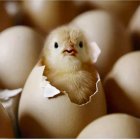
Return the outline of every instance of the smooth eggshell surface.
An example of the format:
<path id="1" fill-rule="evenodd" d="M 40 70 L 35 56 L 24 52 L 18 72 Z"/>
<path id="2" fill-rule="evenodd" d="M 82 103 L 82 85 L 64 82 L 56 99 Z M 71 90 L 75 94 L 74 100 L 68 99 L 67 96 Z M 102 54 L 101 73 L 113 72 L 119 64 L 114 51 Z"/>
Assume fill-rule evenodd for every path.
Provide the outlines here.
<path id="1" fill-rule="evenodd" d="M 123 21 L 121 22 L 125 24 L 123 25 L 127 25 L 129 22 L 132 16 L 139 4 L 139 1 L 135 0 L 135 1 L 112 1 L 114 0 L 110 1 L 112 0 L 108 1 L 94 0 L 89 0 L 91 4 L 92 5 L 105 10 L 109 12 L 113 15 L 117 17 L 120 21 Z"/>
<path id="2" fill-rule="evenodd" d="M 8 114 L 4 108 L 1 104 L 0 102 L 0 138 L 14 138 L 14 131 L 13 130 L 11 121 L 8 115 Z"/>
<path id="3" fill-rule="evenodd" d="M 101 82 L 98 83 L 98 87 L 99 89 L 97 93 L 93 96 L 92 97 L 90 102 L 82 106 L 80 106 L 71 102 L 67 95 L 63 94 L 61 94 L 55 97 L 51 98 L 45 98 L 43 94 L 43 90 L 41 88 L 41 82 L 42 76 L 44 69 L 43 67 L 36 66 L 31 73 L 26 83 L 23 91 L 22 94 L 19 107 L 19 124 L 22 137 L 27 138 L 75 138 L 82 129 L 89 123 L 93 120 L 105 114 L 106 114 L 106 106 L 104 92 L 103 93 Z"/>
<path id="4" fill-rule="evenodd" d="M 71 25 L 77 26 L 82 29 L 85 34 L 89 40 L 91 42 L 95 41 L 101 50 L 101 53 L 98 59 L 97 63 L 97 67 L 99 72 L 101 76 L 101 78 L 104 78 L 107 73 L 109 72 L 113 65 L 119 57 L 128 52 L 131 50 L 130 40 L 129 36 L 123 26 L 110 15 L 106 12 L 97 10 L 98 11 L 94 10 L 96 11 L 92 11 L 86 12 L 76 17 L 70 24 Z"/>
<path id="5" fill-rule="evenodd" d="M 60 25 L 67 23 L 76 15 L 77 15 L 77 11 L 76 9 L 78 5 L 76 6 L 73 1 L 57 1 L 39 0 L 29 0 L 31 1 L 24 0 L 23 2 L 23 6 L 25 10 L 25 11 L 29 17 L 32 21 L 32 23 L 39 27 L 42 31 L 48 32 L 54 28 L 55 28 Z"/>
<path id="6" fill-rule="evenodd" d="M 78 138 L 81 139 L 93 138 L 98 139 L 98 138 L 103 139 L 119 139 L 128 138 L 126 139 L 133 138 L 140 138 L 140 120 L 132 116 L 125 114 L 114 114 L 110 115 L 107 115 L 100 118 L 96 120 L 91 123 L 85 128 L 82 131 L 79 135 Z"/>
<path id="7" fill-rule="evenodd" d="M 118 60 L 111 71 L 106 78 L 104 83 L 105 91 L 107 98 L 108 103 L 108 107 L 111 112 L 119 112 L 128 113 L 135 116 L 140 117 L 140 100 L 139 102 L 140 96 L 140 73 L 140 62 L 139 64 L 140 58 L 140 51 L 136 51 L 138 52 L 133 52 L 123 56 Z"/>
<path id="8" fill-rule="evenodd" d="M 5 89 L 6 88 L 12 89 L 16 88 L 20 88 L 23 87 L 24 84 L 26 79 L 33 67 L 36 63 L 38 59 L 40 52 L 43 46 L 43 40 L 41 36 L 37 33 L 31 29 L 27 27 L 21 26 L 17 26 L 7 29 L 0 34 L 0 79 L 1 82 Z"/>

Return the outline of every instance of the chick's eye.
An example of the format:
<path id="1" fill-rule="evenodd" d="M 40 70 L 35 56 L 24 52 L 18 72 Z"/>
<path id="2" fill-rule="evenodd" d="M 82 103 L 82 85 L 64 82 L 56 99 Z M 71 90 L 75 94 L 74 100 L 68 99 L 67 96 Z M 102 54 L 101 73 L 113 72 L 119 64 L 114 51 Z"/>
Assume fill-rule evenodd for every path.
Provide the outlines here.
<path id="1" fill-rule="evenodd" d="M 58 48 L 58 43 L 56 41 L 54 44 L 54 48 Z"/>
<path id="2" fill-rule="evenodd" d="M 79 47 L 82 48 L 83 48 L 83 42 L 81 40 L 79 43 Z"/>

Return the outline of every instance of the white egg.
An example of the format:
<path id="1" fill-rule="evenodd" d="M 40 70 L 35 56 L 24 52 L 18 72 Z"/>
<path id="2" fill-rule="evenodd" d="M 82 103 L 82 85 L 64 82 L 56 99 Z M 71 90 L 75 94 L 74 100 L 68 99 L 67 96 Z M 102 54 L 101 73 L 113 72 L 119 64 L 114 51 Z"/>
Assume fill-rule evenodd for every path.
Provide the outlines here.
<path id="1" fill-rule="evenodd" d="M 112 112 L 118 112 L 127 113 L 135 116 L 140 117 L 140 100 L 139 102 L 140 96 L 140 83 L 139 85 L 140 77 L 140 62 L 139 64 L 140 56 L 140 51 L 136 51 L 123 56 L 117 61 L 113 67 L 113 68 L 107 76 L 104 83 L 105 91 L 108 103 L 108 109 Z"/>
<path id="2" fill-rule="evenodd" d="M 16 26 L 7 29 L 2 32 L 1 31 L 0 38 L 0 81 L 3 86 L 3 88 L 8 88 L 10 89 L 19 88 L 23 87 L 24 83 L 25 83 L 26 79 L 33 67 L 36 63 L 39 57 L 40 52 L 43 46 L 43 40 L 41 36 L 37 33 L 31 29 L 27 27 L 21 26 Z"/>
<path id="3" fill-rule="evenodd" d="M 134 117 L 126 114 L 113 114 L 111 115 L 107 115 L 95 120 L 82 130 L 83 131 L 79 134 L 78 139 L 96 139 L 100 138 L 101 139 L 120 139 L 126 138 L 124 139 L 140 138 L 140 119 Z"/>

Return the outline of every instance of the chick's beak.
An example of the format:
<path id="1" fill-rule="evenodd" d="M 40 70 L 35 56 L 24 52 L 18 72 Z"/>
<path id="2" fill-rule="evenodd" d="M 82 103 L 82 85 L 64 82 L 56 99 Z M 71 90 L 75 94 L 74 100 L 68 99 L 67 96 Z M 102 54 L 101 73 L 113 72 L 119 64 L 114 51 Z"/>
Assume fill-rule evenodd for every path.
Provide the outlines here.
<path id="1" fill-rule="evenodd" d="M 72 45 L 68 45 L 64 50 L 63 53 L 67 55 L 76 56 L 77 52 L 77 51 L 74 46 L 75 45 L 70 44 Z"/>

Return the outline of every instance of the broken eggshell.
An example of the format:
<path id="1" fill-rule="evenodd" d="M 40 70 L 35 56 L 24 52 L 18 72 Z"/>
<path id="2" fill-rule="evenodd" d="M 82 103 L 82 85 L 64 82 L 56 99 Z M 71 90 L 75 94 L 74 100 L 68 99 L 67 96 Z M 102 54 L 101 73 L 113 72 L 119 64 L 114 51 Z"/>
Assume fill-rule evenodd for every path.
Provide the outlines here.
<path id="1" fill-rule="evenodd" d="M 68 93 L 63 93 L 58 89 L 57 89 L 50 84 L 49 81 L 45 81 L 46 77 L 43 76 L 43 71 L 44 73 L 45 66 L 42 66 L 39 62 L 34 68 L 31 73 L 25 84 L 22 94 L 19 106 L 19 117 L 18 115 L 19 125 L 22 137 L 27 138 L 76 138 L 76 137 L 83 128 L 89 123 L 95 119 L 106 114 L 106 105 L 104 93 L 102 87 L 102 85 L 98 74 L 97 72 L 98 79 L 96 83 L 97 87 L 96 94 L 94 92 L 89 101 L 84 104 L 80 105 L 71 102 L 67 94 Z"/>
<path id="2" fill-rule="evenodd" d="M 91 97 L 91 101 L 88 103 L 82 106 L 80 106 L 74 103 L 72 103 L 66 94 L 58 94 L 57 96 L 50 98 L 45 98 L 43 92 L 41 85 L 44 68 L 44 66 L 39 66 L 37 65 L 33 70 L 30 75 L 27 81 L 23 90 L 19 106 L 19 124 L 21 133 L 24 138 L 57 138 L 75 138 L 82 129 L 89 123 L 93 120 L 105 114 L 106 114 L 106 105 L 105 101 L 104 92 L 103 92 L 101 83 L 99 80 L 98 87 L 98 91 L 95 95 Z"/>

